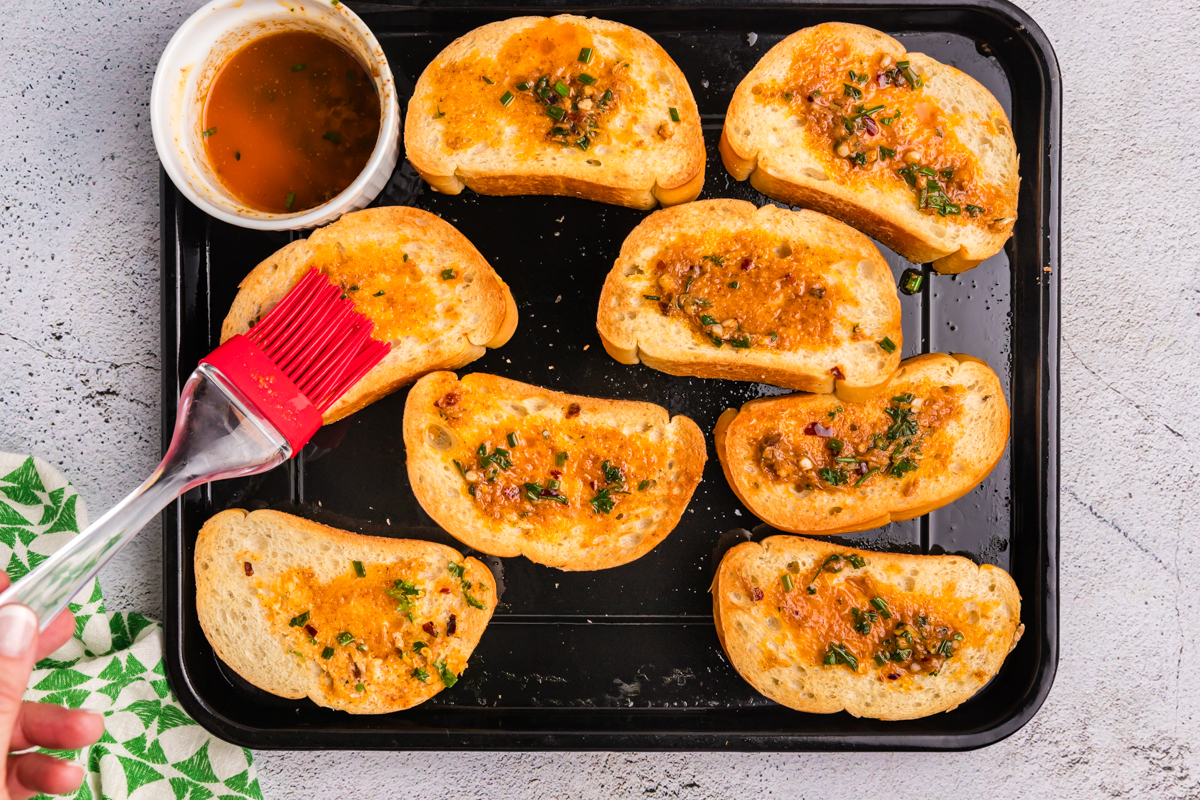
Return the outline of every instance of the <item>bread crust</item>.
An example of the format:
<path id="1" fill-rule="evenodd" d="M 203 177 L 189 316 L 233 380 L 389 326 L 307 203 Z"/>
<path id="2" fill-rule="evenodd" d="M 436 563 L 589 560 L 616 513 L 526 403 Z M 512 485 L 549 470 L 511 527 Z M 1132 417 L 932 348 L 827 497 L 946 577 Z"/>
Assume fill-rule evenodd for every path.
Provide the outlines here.
<path id="1" fill-rule="evenodd" d="M 899 364 L 902 341 L 901 308 L 889 265 L 867 237 L 830 217 L 808 210 L 789 211 L 769 204 L 759 208 L 743 200 L 718 199 L 697 201 L 652 213 L 629 234 L 604 284 L 597 315 L 597 329 L 607 353 L 623 364 L 641 363 L 669 374 L 760 382 L 806 391 L 828 393 L 837 387 L 858 388 L 875 386 L 886 381 Z M 822 279 L 828 284 L 841 283 L 852 297 L 850 306 L 837 317 L 838 338 L 835 344 L 784 351 L 766 347 L 749 348 L 715 347 L 697 339 L 692 323 L 678 316 L 664 316 L 643 300 L 647 293 L 658 294 L 652 263 L 682 237 L 712 234 L 715 230 L 731 237 L 766 234 L 798 250 L 804 245 L 837 253 L 853 269 L 841 270 L 827 264 Z M 874 343 L 887 336 L 897 347 L 889 354 Z M 851 331 L 862 327 L 868 332 L 859 342 L 851 341 Z M 871 319 L 846 317 L 863 310 L 869 306 Z M 838 370 L 845 378 L 834 379 Z"/>
<path id="2" fill-rule="evenodd" d="M 410 484 L 419 503 L 438 525 L 468 546 L 485 553 L 506 557 L 522 555 L 533 561 L 567 571 L 605 570 L 640 558 L 662 541 L 677 524 L 700 480 L 707 457 L 703 435 L 692 419 L 670 415 L 664 408 L 645 402 L 598 399 L 560 393 L 496 376 L 477 373 L 458 378 L 452 371 L 425 375 L 409 392 L 404 415 L 404 435 Z M 519 424 L 534 425 L 557 442 L 567 419 L 599 429 L 592 441 L 608 436 L 633 441 L 655 462 L 653 486 L 637 490 L 637 483 L 651 475 L 648 470 L 629 477 L 628 500 L 634 504 L 617 508 L 618 513 L 600 514 L 588 509 L 588 498 L 598 490 L 562 479 L 574 515 L 506 519 L 486 516 L 468 490 L 470 484 L 452 461 L 457 451 L 435 447 L 427 436 L 431 430 L 444 435 L 473 452 L 476 442 L 487 435 L 503 444 L 506 433 Z M 469 418 L 461 425 L 446 416 L 435 403 L 452 394 L 467 398 L 456 403 L 472 402 Z M 571 467 L 583 459 L 588 446 L 581 439 L 562 447 L 570 451 Z M 553 462 L 541 466 L 546 470 L 556 466 Z"/>
<path id="3" fill-rule="evenodd" d="M 923 459 L 921 468 L 907 481 L 882 482 L 857 490 L 796 492 L 790 484 L 767 481 L 758 463 L 759 449 L 753 433 L 756 423 L 785 416 L 822 421 L 834 405 L 866 402 L 866 398 L 851 400 L 836 396 L 800 393 L 751 401 L 738 410 L 729 408 L 720 417 L 714 430 L 715 447 L 727 482 L 744 505 L 757 516 L 780 530 L 809 535 L 831 535 L 879 528 L 891 522 L 915 518 L 957 500 L 980 484 L 999 461 L 1008 442 L 1009 412 L 998 377 L 982 360 L 963 354 L 926 354 L 903 361 L 893 377 L 872 393 L 885 397 L 895 394 L 911 382 L 925 380 L 964 388 L 963 416 L 949 424 L 948 433 L 953 443 L 952 469 L 939 470 L 932 459 Z"/>
<path id="4" fill-rule="evenodd" d="M 909 260 L 922 263 L 931 262 L 939 273 L 958 273 L 971 268 L 1002 249 L 1015 224 L 1019 183 L 1017 154 L 1009 120 L 996 98 L 969 75 L 919 53 L 906 53 L 902 43 L 872 28 L 844 23 L 827 23 L 795 32 L 771 49 L 739 84 L 728 109 L 720 143 L 720 154 L 728 172 L 738 180 L 747 180 L 762 193 L 792 205 L 816 209 L 837 218 L 879 240 Z M 998 227 L 949 225 L 916 209 L 910 194 L 892 181 L 870 184 L 864 189 L 847 186 L 828 176 L 820 162 L 808 153 L 801 137 L 783 146 L 768 144 L 763 132 L 779 128 L 780 122 L 754 94 L 754 88 L 769 78 L 785 74 L 792 60 L 816 32 L 827 33 L 855 53 L 871 54 L 883 52 L 896 61 L 907 59 L 925 79 L 925 96 L 962 112 L 951 115 L 957 130 L 967 130 L 972 141 L 986 137 L 988 145 L 987 163 L 999 166 L 988 173 L 989 181 L 998 187 L 1006 201 L 1005 222 Z M 978 158 L 982 153 L 968 146 Z"/>
<path id="5" fill-rule="evenodd" d="M 435 215 L 419 209 L 398 206 L 373 208 L 346 214 L 332 224 L 313 232 L 307 239 L 293 241 L 255 267 L 239 284 L 239 291 L 222 326 L 221 342 L 243 332 L 273 308 L 312 267 L 321 267 L 339 259 L 380 260 L 384 269 L 388 259 L 400 257 L 402 253 L 422 254 L 421 282 L 435 292 L 446 291 L 439 273 L 444 266 L 473 279 L 451 301 L 460 311 L 458 323 L 422 341 L 393 342 L 392 351 L 324 413 L 325 424 L 341 419 L 408 384 L 427 372 L 461 367 L 508 342 L 516 328 L 518 313 L 510 290 L 473 245 L 458 230 Z M 434 323 L 433 307 L 422 309 Z"/>
<path id="6" fill-rule="evenodd" d="M 618 37 L 629 43 L 629 52 L 620 52 L 634 64 L 642 84 L 660 86 L 659 93 L 652 93 L 650 107 L 631 109 L 633 116 L 623 127 L 632 130 L 651 117 L 665 119 L 669 105 L 680 117 L 670 138 L 662 141 L 651 137 L 637 153 L 606 154 L 565 147 L 550 163 L 534 158 L 521 158 L 506 150 L 500 163 L 491 162 L 497 151 L 511 143 L 511 132 L 489 148 L 486 165 L 480 158 L 450 149 L 443 144 L 443 132 L 450 124 L 438 106 L 436 78 L 465 60 L 495 60 L 505 43 L 549 18 L 536 16 L 518 17 L 478 27 L 451 43 L 427 66 L 419 78 L 409 105 L 409 118 L 404 131 L 406 155 L 418 172 L 437 192 L 457 194 L 467 187 L 480 194 L 499 195 L 545 194 L 576 197 L 647 210 L 659 203 L 666 205 L 694 200 L 702 190 L 706 157 L 698 110 L 686 78 L 663 48 L 649 36 L 629 26 L 607 20 L 563 14 L 548 19 L 583 26 L 597 39 L 597 47 L 617 47 L 613 42 Z M 493 109 L 472 109 L 475 114 L 501 113 L 501 105 Z"/>
<path id="7" fill-rule="evenodd" d="M 833 713 L 844 710 L 854 716 L 888 720 L 916 719 L 955 708 L 975 694 L 999 671 L 1008 653 L 1016 646 L 1025 628 L 1020 623 L 1020 593 L 1009 574 L 991 565 L 978 566 L 963 557 L 895 554 L 856 549 L 822 541 L 782 535 L 737 545 L 723 556 L 712 585 L 714 620 L 721 645 L 737 672 L 761 694 L 789 708 L 810 713 Z M 952 623 L 966 627 L 971 634 L 935 674 L 912 674 L 894 682 L 883 679 L 875 664 L 852 639 L 845 644 L 859 657 L 860 666 L 853 671 L 843 664 L 828 665 L 799 645 L 803 622 L 791 618 L 770 599 L 753 600 L 753 591 L 771 592 L 783 574 L 794 574 L 798 593 L 829 555 L 853 554 L 863 558 L 864 566 L 857 569 L 841 561 L 842 572 L 821 578 L 835 587 L 847 580 L 869 581 L 897 597 L 953 599 L 959 616 Z M 846 614 L 848 609 L 839 607 L 835 613 Z"/>
<path id="8" fill-rule="evenodd" d="M 248 682 L 268 692 L 284 698 L 310 698 L 315 704 L 356 714 L 382 714 L 413 707 L 440 692 L 444 684 L 435 676 L 427 682 L 410 681 L 406 671 L 394 679 L 373 681 L 370 690 L 353 699 L 326 690 L 325 668 L 331 661 L 298 653 L 287 637 L 291 627 L 270 618 L 270 582 L 291 568 L 311 569 L 318 581 L 332 579 L 350 570 L 352 561 L 362 562 L 366 568 L 415 560 L 426 562 L 435 574 L 445 571 L 448 564 L 462 564 L 464 578 L 475 584 L 474 596 L 484 608 L 470 606 L 451 594 L 430 593 L 417 603 L 417 614 L 423 614 L 425 603 L 451 603 L 458 627 L 452 638 L 446 633 L 441 657 L 457 673 L 462 671 L 495 610 L 496 592 L 488 587 L 493 581 L 489 568 L 474 558 L 464 558 L 452 548 L 432 542 L 364 536 L 326 526 L 285 513 L 268 510 L 229 509 L 209 518 L 197 536 L 194 560 L 197 612 L 202 629 L 218 657 Z"/>

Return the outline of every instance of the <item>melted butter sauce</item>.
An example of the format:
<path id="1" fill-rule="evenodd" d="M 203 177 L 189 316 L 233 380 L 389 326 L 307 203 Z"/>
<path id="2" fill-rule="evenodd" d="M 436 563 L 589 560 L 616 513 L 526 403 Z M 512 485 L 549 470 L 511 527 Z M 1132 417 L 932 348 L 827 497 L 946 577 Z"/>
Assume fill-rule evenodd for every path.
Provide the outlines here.
<path id="1" fill-rule="evenodd" d="M 662 448 L 645 435 L 589 423 L 571 415 L 569 403 L 564 410 L 569 418 L 549 424 L 538 415 L 510 416 L 493 423 L 497 402 L 484 390 L 468 391 L 461 387 L 436 402 L 448 435 L 434 425 L 425 433 L 432 441 L 445 435 L 454 443 L 443 452 L 465 473 L 462 477 L 481 513 L 498 524 L 531 523 L 533 537 L 558 537 L 561 526 L 570 521 L 621 520 L 646 511 L 663 497 L 658 485 L 668 469 Z M 542 494 L 539 490 L 551 490 L 551 481 L 559 482 L 555 492 L 567 502 L 559 502 Z M 511 464 L 488 462 L 499 448 Z M 509 443 L 510 433 L 517 445 Z"/>
<path id="2" fill-rule="evenodd" d="M 688 320 L 700 340 L 715 346 L 741 348 L 768 348 L 788 351 L 836 343 L 838 335 L 837 316 L 858 304 L 840 281 L 830 278 L 828 268 L 837 260 L 832 254 L 758 232 L 735 232 L 712 230 L 700 235 L 677 238 L 652 264 L 658 287 L 644 302 L 657 307 L 659 313 Z"/>
<path id="3" fill-rule="evenodd" d="M 448 619 L 428 619 L 420 615 L 419 597 L 449 589 L 453 594 L 462 592 L 458 582 L 447 572 L 430 582 L 421 576 L 427 565 L 418 559 L 390 564 L 364 564 L 365 577 L 360 578 L 349 563 L 348 571 L 325 583 L 317 580 L 312 569 L 305 567 L 291 569 L 270 584 L 257 587 L 274 629 L 284 636 L 292 653 L 311 660 L 327 671 L 326 695 L 332 698 L 359 698 L 368 693 L 404 694 L 421 690 L 417 683 L 439 685 L 439 676 L 433 663 L 445 660 L 450 640 L 445 634 Z M 412 597 L 413 620 L 399 608 L 404 602 L 387 593 L 401 579 L 417 585 L 422 595 Z M 428 673 L 428 681 L 421 681 L 411 673 L 420 668 Z M 291 622 L 307 612 L 308 618 L 298 626 Z M 424 627 L 431 623 L 438 636 L 432 636 Z M 487 593 L 481 586 L 474 591 L 482 597 Z M 423 642 L 427 647 L 414 650 L 414 643 Z M 463 665 L 453 664 L 457 672 Z"/>
<path id="4" fill-rule="evenodd" d="M 590 30 L 574 23 L 548 19 L 515 34 L 494 54 L 478 54 L 447 65 L 432 76 L 432 97 L 421 113 L 428 113 L 441 123 L 443 145 L 452 152 L 481 147 L 517 146 L 522 155 L 531 155 L 548 147 L 580 149 L 594 155 L 598 146 L 624 143 L 642 146 L 642 136 L 628 123 L 614 126 L 608 123 L 622 116 L 622 109 L 635 107 L 645 98 L 645 90 L 633 82 L 629 64 L 619 55 L 598 46 Z M 536 97 L 538 79 L 546 76 L 552 102 L 565 114 L 557 119 L 547 114 L 547 102 Z M 624 31 L 604 35 L 620 49 L 633 50 Z M 560 82 L 570 95 L 565 99 L 551 88 Z M 592 52 L 586 63 L 579 58 L 586 48 Z M 555 134 L 555 129 L 572 131 L 571 135 Z M 588 139 L 585 146 L 578 144 L 585 132 Z M 511 97 L 507 105 L 501 100 L 507 95 Z M 606 92 L 612 92 L 602 105 Z"/>
<path id="5" fill-rule="evenodd" d="M 458 268 L 452 268 L 452 273 L 431 278 L 423 275 L 418 262 L 404 251 L 403 242 L 384 245 L 371 241 L 355 241 L 350 252 L 330 244 L 312 255 L 311 265 L 327 275 L 355 304 L 356 309 L 371 319 L 375 326 L 371 336 L 380 341 L 395 341 L 403 337 L 415 337 L 422 342 L 431 340 L 439 334 L 431 325 L 435 318 L 447 324 L 457 321 L 461 312 L 456 304 L 449 303 L 435 312 L 438 298 L 429 281 L 439 281 L 448 290 L 454 290 L 461 284 L 463 276 Z"/>
<path id="6" fill-rule="evenodd" d="M 816 570 L 788 573 L 794 587 L 789 591 L 776 579 L 759 602 L 778 609 L 787 640 L 795 647 L 794 656 L 809 664 L 825 664 L 831 644 L 840 645 L 857 661 L 857 674 L 875 674 L 880 681 L 900 681 L 918 674 L 935 674 L 947 667 L 962 647 L 982 645 L 986 637 L 978 623 L 995 609 L 996 603 L 982 603 L 969 610 L 966 602 L 954 596 L 954 584 L 946 584 L 939 595 L 908 592 L 858 571 L 845 562 L 831 564 L 817 575 Z M 830 668 L 849 669 L 853 666 L 839 661 Z M 861 615 L 873 612 L 868 628 L 860 628 L 867 618 Z M 753 591 L 750 583 L 743 578 L 747 593 Z M 874 600 L 890 615 L 886 618 Z M 771 650 L 764 647 L 764 659 Z M 808 593 L 810 584 L 816 593 Z"/>
<path id="7" fill-rule="evenodd" d="M 886 481 L 901 480 L 909 484 L 926 469 L 943 470 L 954 447 L 946 432 L 947 426 L 961 414 L 962 387 L 945 387 L 923 381 L 916 384 L 896 385 L 886 392 L 860 403 L 843 402 L 832 396 L 827 401 L 827 410 L 784 413 L 773 419 L 758 419 L 748 438 L 758 442 L 760 472 L 767 481 L 777 484 L 794 484 L 799 488 L 838 492 L 867 487 Z M 917 434 L 904 434 L 888 441 L 886 432 L 897 422 L 886 412 L 889 408 L 911 409 L 910 418 L 916 421 Z M 903 471 L 899 478 L 885 473 L 895 448 L 905 440 L 913 441 L 900 455 L 908 458 L 917 468 Z M 833 485 L 821 470 L 842 470 L 845 482 Z M 892 399 L 907 393 L 914 395 L 911 403 L 896 403 Z M 867 465 L 865 470 L 839 458 L 856 460 Z M 841 449 L 833 449 L 830 442 L 841 442 Z M 874 467 L 878 472 L 866 475 Z"/>
<path id="8" fill-rule="evenodd" d="M 270 34 L 245 45 L 230 57 L 213 81 L 205 99 L 203 114 L 204 145 L 211 165 L 224 186 L 243 203 L 258 210 L 276 213 L 300 212 L 328 201 L 348 187 L 362 171 L 375 147 L 381 123 L 380 102 L 372 80 L 357 58 L 337 43 L 307 31 L 286 31 Z"/>
<path id="9" fill-rule="evenodd" d="M 752 88 L 756 96 L 784 104 L 801 124 L 810 149 L 839 183 L 864 190 L 868 185 L 906 186 L 918 205 L 927 182 L 933 180 L 960 212 L 938 217 L 942 220 L 1000 229 L 1015 215 L 1014 203 L 981 172 L 979 161 L 954 133 L 963 118 L 943 111 L 934 99 L 895 75 L 896 63 L 879 52 L 867 57 L 852 53 L 844 43 L 824 32 L 814 32 L 814 41 L 800 48 L 784 81 L 767 81 Z M 910 166 L 930 169 L 938 175 L 910 174 L 913 183 L 897 172 Z M 884 106 L 863 118 L 854 119 L 860 112 Z M 939 216 L 935 209 L 925 206 L 922 213 Z M 854 130 L 847 130 L 847 117 Z"/>

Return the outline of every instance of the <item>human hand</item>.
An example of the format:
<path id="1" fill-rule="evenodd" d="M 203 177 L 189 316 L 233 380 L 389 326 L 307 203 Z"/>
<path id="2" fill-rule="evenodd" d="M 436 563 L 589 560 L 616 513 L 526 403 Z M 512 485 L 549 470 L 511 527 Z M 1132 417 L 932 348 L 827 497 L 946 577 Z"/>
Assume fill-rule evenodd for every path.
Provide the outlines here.
<path id="1" fill-rule="evenodd" d="M 85 773 L 79 766 L 42 753 L 11 754 L 34 746 L 68 751 L 97 742 L 103 731 L 103 718 L 98 714 L 51 705 L 22 701 L 33 664 L 61 647 L 74 634 L 75 624 L 72 613 L 64 610 L 40 636 L 36 615 L 27 607 L 13 604 L 0 607 L 0 763 L 6 776 L 4 784 L 0 789 L 0 800 L 24 800 L 40 793 L 59 794 L 74 792 L 81 784 Z M 0 592 L 11 584 L 7 574 L 0 572 Z"/>

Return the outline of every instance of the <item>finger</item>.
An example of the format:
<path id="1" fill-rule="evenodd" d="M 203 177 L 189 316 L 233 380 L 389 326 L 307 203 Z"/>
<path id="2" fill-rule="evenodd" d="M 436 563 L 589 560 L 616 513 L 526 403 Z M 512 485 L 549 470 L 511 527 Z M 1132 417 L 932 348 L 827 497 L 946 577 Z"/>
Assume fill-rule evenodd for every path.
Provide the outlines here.
<path id="1" fill-rule="evenodd" d="M 6 590 L 11 584 L 11 580 L 6 572 L 0 571 L 0 592 Z"/>
<path id="2" fill-rule="evenodd" d="M 18 604 L 0 605 L 0 761 L 7 754 L 12 731 L 16 725 L 35 654 L 37 635 L 37 618 L 28 607 Z"/>
<path id="3" fill-rule="evenodd" d="M 9 796 L 14 800 L 25 800 L 38 794 L 60 795 L 74 792 L 82 783 L 84 772 L 80 766 L 40 753 L 30 753 L 9 757 L 6 785 Z"/>
<path id="4" fill-rule="evenodd" d="M 104 723 L 101 715 L 81 710 L 68 709 L 55 705 L 25 701 L 22 706 L 9 746 L 10 750 L 15 751 L 38 747 L 60 750 L 71 750 L 78 749 L 96 742 L 103 733 Z"/>
<path id="5" fill-rule="evenodd" d="M 75 634 L 75 619 L 71 611 L 63 611 L 40 633 L 37 644 L 35 661 L 39 661 L 57 650 Z"/>

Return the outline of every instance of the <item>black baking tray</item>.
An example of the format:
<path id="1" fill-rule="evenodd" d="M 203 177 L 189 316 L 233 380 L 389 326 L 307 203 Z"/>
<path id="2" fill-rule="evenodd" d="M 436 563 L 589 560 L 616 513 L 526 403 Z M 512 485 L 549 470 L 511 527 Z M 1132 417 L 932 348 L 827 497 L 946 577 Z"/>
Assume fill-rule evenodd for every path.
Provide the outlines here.
<path id="1" fill-rule="evenodd" d="M 209 516 L 227 507 L 275 508 L 364 534 L 454 542 L 421 510 L 408 487 L 400 422 L 407 392 L 401 391 L 320 432 L 296 459 L 266 475 L 208 485 L 190 492 L 163 513 L 167 676 L 184 707 L 204 727 L 226 740 L 254 748 L 625 750 L 962 750 L 994 743 L 1024 726 L 1045 700 L 1056 670 L 1058 647 L 1059 226 L 1060 84 L 1055 57 L 1045 36 L 1024 13 L 1004 1 L 799 3 L 710 0 L 697 3 L 580 5 L 569 10 L 625 22 L 654 36 L 682 68 L 700 105 L 709 157 L 703 196 L 768 200 L 726 174 L 716 149 L 725 110 L 737 83 L 770 47 L 794 30 L 831 19 L 870 25 L 977 78 L 996 95 L 1010 116 L 1022 162 L 1018 223 L 1006 250 L 961 277 L 929 274 L 923 294 L 903 298 L 905 356 L 934 351 L 966 352 L 983 358 L 1000 374 L 1012 411 L 1012 438 L 1004 458 L 981 486 L 953 504 L 922 518 L 836 539 L 860 547 L 914 553 L 956 553 L 1009 570 L 1021 591 L 1026 633 L 995 679 L 953 712 L 900 723 L 800 713 L 766 700 L 737 675 L 724 656 L 713 627 L 708 587 L 721 554 L 734 542 L 770 534 L 732 495 L 711 446 L 704 479 L 677 529 L 652 552 L 630 565 L 600 572 L 565 573 L 516 558 L 484 557 L 503 592 L 494 618 L 458 684 L 413 710 L 379 716 L 355 716 L 265 694 L 241 680 L 216 659 L 196 620 L 192 563 L 195 534 Z M 434 194 L 402 159 L 377 204 L 413 205 L 443 216 L 470 238 L 511 287 L 522 316 L 513 340 L 467 367 L 578 394 L 651 401 L 692 418 L 708 433 L 724 408 L 782 390 L 759 384 L 681 378 L 619 364 L 605 354 L 593 325 L 599 292 L 623 240 L 646 213 L 574 199 Z M 169 437 L 180 387 L 200 358 L 214 347 L 239 280 L 259 261 L 298 235 L 249 231 L 210 219 L 182 198 L 164 174 L 161 179 L 164 436 Z M 552 3 L 453 2 L 415 5 L 352 4 L 385 48 L 403 104 L 423 68 L 449 41 L 481 24 L 521 14 L 555 14 L 568 9 Z M 882 247 L 897 276 L 908 264 Z"/>

